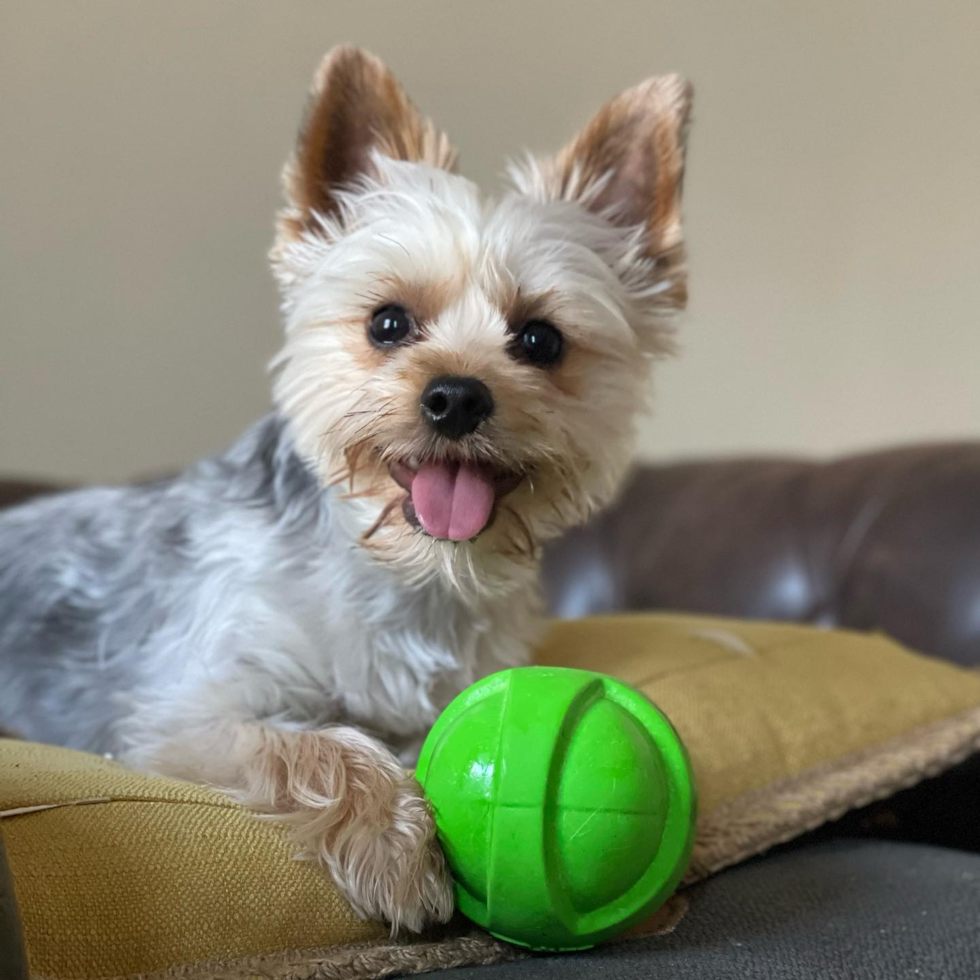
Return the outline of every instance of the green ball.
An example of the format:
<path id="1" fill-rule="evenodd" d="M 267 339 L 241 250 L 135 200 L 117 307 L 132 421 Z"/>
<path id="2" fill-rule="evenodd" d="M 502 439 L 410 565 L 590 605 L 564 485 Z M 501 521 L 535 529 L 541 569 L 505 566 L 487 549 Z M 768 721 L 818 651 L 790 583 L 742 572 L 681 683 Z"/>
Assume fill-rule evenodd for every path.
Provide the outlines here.
<path id="1" fill-rule="evenodd" d="M 440 716 L 423 746 L 416 775 L 432 806 L 439 836 L 453 874 L 458 909 L 495 936 L 537 950 L 585 949 L 624 930 L 655 911 L 673 893 L 690 859 L 696 805 L 692 773 L 684 747 L 666 717 L 640 692 L 603 674 L 563 668 L 527 667 L 495 673 L 462 692 Z"/>

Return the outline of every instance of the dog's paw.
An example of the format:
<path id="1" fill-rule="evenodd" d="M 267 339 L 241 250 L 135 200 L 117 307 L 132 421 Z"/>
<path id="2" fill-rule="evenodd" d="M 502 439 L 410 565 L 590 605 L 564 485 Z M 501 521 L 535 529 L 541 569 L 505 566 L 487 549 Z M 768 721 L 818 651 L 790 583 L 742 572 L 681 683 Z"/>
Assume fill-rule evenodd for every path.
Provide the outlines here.
<path id="1" fill-rule="evenodd" d="M 333 869 L 335 880 L 356 911 L 366 918 L 385 920 L 391 924 L 393 933 L 401 929 L 419 932 L 429 925 L 447 921 L 453 913 L 452 884 L 445 858 L 436 838 L 432 816 L 416 782 L 406 779 L 397 785 L 386 814 L 371 813 L 369 819 L 351 821 L 336 848 Z"/>
<path id="2" fill-rule="evenodd" d="M 418 932 L 431 923 L 447 921 L 453 912 L 452 885 L 444 856 L 436 838 L 434 821 L 418 783 L 407 775 L 387 748 L 356 729 L 340 726 L 321 731 L 289 732 L 263 727 L 243 730 L 235 743 L 244 756 L 238 786 L 227 791 L 242 803 L 287 824 L 301 856 L 326 868 L 356 911 L 364 917 L 388 921 L 394 931 L 403 928 Z"/>

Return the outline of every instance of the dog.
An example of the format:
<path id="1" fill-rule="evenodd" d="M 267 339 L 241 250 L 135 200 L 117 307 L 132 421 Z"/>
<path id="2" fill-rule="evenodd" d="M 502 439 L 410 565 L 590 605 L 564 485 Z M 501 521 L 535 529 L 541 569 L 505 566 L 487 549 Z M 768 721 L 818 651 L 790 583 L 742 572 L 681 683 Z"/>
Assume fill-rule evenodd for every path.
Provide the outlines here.
<path id="1" fill-rule="evenodd" d="M 494 671 L 526 663 L 542 623 L 537 576 L 541 545 L 610 501 L 630 464 L 635 420 L 646 404 L 651 364 L 670 349 L 674 318 L 687 299 L 680 205 L 691 92 L 678 76 L 654 77 L 616 97 L 559 153 L 512 165 L 509 190 L 494 202 L 454 171 L 455 152 L 447 137 L 417 111 L 387 68 L 367 52 L 344 45 L 329 52 L 318 68 L 297 145 L 283 172 L 285 194 L 270 260 L 282 294 L 285 342 L 274 363 L 274 410 L 228 450 L 172 478 L 137 486 L 85 489 L 33 501 L 0 514 L 0 723 L 29 738 L 112 755 L 130 767 L 213 785 L 251 809 L 287 823 L 300 853 L 328 870 L 358 913 L 416 932 L 451 915 L 453 902 L 448 872 L 419 785 L 406 773 L 437 714 L 468 684 Z"/>

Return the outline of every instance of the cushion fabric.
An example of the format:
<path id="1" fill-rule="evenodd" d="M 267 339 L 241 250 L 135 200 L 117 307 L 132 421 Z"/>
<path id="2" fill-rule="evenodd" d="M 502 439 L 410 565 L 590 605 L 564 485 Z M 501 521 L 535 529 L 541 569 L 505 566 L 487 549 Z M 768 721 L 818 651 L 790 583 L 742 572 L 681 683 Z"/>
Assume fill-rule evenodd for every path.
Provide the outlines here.
<path id="1" fill-rule="evenodd" d="M 383 926 L 358 920 L 326 877 L 311 865 L 295 860 L 282 827 L 256 818 L 213 790 L 131 772 L 103 758 L 8 739 L 0 742 L 0 828 L 6 841 L 33 976 L 42 980 L 149 977 L 367 978 L 526 955 L 461 923 L 417 940 L 389 940 Z M 688 747 L 698 784 L 701 811 L 688 884 L 951 766 L 980 747 L 980 675 L 906 651 L 882 637 L 788 626 L 676 616 L 634 615 L 556 624 L 538 652 L 538 663 L 602 670 L 640 687 L 672 720 Z M 684 899 L 677 899 L 647 926 L 646 933 L 670 931 L 683 913 Z"/>

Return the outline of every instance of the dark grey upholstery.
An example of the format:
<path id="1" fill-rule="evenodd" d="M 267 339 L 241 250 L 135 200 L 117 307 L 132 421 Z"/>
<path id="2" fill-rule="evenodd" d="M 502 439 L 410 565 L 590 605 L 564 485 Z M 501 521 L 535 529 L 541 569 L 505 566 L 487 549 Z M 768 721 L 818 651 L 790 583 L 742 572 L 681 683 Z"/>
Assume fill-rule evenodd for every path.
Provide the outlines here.
<path id="1" fill-rule="evenodd" d="M 874 840 L 836 840 L 792 848 L 732 869 L 688 891 L 691 909 L 671 935 L 611 945 L 584 953 L 536 957 L 498 966 L 460 969 L 429 974 L 435 980 L 644 980 L 655 977 L 676 980 L 950 980 L 980 979 L 980 856 L 922 845 Z"/>

